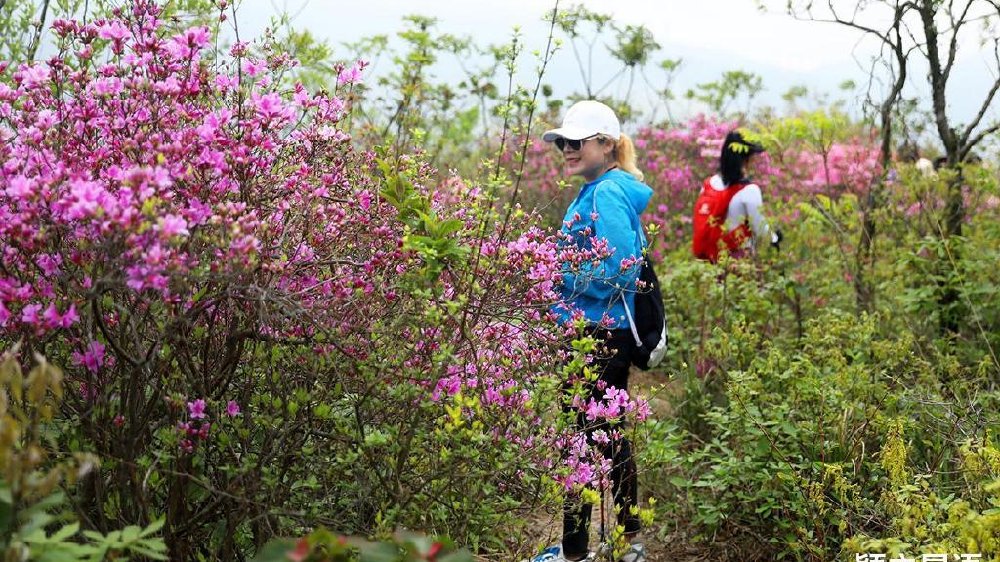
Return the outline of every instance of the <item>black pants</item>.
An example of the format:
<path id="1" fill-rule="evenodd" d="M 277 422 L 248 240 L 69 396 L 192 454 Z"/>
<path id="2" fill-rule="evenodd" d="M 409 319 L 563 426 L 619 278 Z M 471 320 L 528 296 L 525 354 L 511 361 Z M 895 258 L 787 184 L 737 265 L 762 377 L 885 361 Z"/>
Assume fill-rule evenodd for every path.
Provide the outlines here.
<path id="1" fill-rule="evenodd" d="M 610 478 L 617 515 L 617 523 L 623 526 L 626 534 L 637 533 L 640 527 L 639 517 L 631 512 L 638 504 L 637 471 L 630 442 L 624 438 L 612 439 L 604 445 L 597 445 L 593 437 L 596 431 L 603 430 L 610 436 L 612 432 L 611 424 L 605 420 L 588 421 L 582 411 L 576 419 L 581 431 L 585 432 L 589 444 L 600 448 L 602 455 L 612 463 Z M 632 354 L 635 349 L 635 342 L 630 330 L 602 330 L 589 332 L 597 340 L 599 349 L 591 366 L 606 384 L 626 391 Z M 579 496 L 568 497 L 564 505 L 564 518 L 563 551 L 566 556 L 574 557 L 586 554 L 589 549 L 589 530 L 592 508 L 591 504 L 582 502 Z M 591 389 L 591 397 L 601 401 L 605 392 L 594 385 Z"/>

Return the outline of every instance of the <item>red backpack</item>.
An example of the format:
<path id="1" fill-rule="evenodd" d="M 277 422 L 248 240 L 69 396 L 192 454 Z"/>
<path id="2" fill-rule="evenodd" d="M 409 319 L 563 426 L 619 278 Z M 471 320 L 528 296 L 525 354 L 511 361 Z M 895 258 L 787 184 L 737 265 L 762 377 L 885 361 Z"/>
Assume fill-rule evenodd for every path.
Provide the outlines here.
<path id="1" fill-rule="evenodd" d="M 739 248 L 752 235 L 746 222 L 728 232 L 723 232 L 729 205 L 733 197 L 749 184 L 739 183 L 731 184 L 724 190 L 720 191 L 711 187 L 710 179 L 706 179 L 701 192 L 694 206 L 693 227 L 693 242 L 692 249 L 695 257 L 715 263 L 718 259 L 721 240 L 731 253 Z"/>

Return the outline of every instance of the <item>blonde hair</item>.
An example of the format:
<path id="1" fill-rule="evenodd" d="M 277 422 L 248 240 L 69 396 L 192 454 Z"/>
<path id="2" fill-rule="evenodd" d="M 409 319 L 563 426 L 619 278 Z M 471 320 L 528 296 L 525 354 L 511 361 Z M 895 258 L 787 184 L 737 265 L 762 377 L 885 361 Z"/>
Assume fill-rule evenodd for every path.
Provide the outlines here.
<path id="1" fill-rule="evenodd" d="M 619 140 L 615 144 L 614 152 L 616 157 L 616 162 L 619 168 L 631 174 L 640 181 L 643 181 L 644 175 L 637 167 L 637 158 L 633 141 L 625 133 L 621 133 Z"/>

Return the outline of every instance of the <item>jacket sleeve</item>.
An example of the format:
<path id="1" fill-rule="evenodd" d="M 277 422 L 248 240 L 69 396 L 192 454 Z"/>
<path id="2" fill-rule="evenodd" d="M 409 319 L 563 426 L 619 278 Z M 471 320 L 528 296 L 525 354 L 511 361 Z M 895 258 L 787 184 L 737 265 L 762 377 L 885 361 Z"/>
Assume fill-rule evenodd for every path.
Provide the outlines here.
<path id="1" fill-rule="evenodd" d="M 595 187 L 594 197 L 595 201 L 594 206 L 597 217 L 594 223 L 594 238 L 606 240 L 610 255 L 595 265 L 592 261 L 582 264 L 578 272 L 564 272 L 563 280 L 566 288 L 574 295 L 582 295 L 609 303 L 619 295 L 622 289 L 632 288 L 639 274 L 640 266 L 637 262 L 623 270 L 622 265 L 623 260 L 638 257 L 642 254 L 637 242 L 639 238 L 634 226 L 632 218 L 634 211 L 623 190 L 614 182 L 606 181 Z"/>

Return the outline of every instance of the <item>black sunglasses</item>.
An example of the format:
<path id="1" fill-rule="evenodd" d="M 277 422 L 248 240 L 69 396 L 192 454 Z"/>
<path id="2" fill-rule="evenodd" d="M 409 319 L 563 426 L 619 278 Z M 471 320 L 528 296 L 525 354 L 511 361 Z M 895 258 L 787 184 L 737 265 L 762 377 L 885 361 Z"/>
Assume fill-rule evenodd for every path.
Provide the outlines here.
<path id="1" fill-rule="evenodd" d="M 598 135 L 594 135 L 583 139 L 567 139 L 563 137 L 559 137 L 554 140 L 554 143 L 559 151 L 564 151 L 566 147 L 567 147 L 575 151 L 579 151 L 587 140 L 593 139 Z"/>

